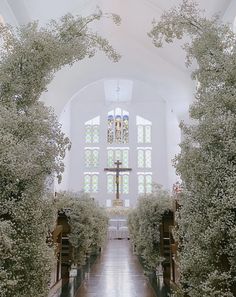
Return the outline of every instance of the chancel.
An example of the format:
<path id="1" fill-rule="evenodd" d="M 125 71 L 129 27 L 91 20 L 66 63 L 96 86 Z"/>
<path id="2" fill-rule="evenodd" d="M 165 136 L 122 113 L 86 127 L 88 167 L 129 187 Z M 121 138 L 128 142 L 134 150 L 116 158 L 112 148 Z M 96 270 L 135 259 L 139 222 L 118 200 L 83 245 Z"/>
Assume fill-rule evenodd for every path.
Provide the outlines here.
<path id="1" fill-rule="evenodd" d="M 113 172 L 117 173 L 116 174 L 115 176 L 116 192 L 116 197 L 114 201 L 113 199 L 113 205 L 116 206 L 123 206 L 123 202 L 120 198 L 120 172 L 125 172 L 133 170 L 130 168 L 121 168 L 120 165 L 122 165 L 122 161 L 121 163 L 118 159 L 114 164 L 117 166 L 114 168 L 104 168 L 104 171 Z"/>

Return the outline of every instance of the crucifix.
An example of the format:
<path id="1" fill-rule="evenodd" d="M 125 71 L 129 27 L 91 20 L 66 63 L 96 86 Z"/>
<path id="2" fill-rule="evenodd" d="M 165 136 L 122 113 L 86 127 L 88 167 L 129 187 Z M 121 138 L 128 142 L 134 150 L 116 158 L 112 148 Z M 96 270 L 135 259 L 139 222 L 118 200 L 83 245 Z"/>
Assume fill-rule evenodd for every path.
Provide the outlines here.
<path id="1" fill-rule="evenodd" d="M 116 185 L 116 198 L 117 200 L 121 199 L 119 197 L 119 173 L 121 172 L 130 171 L 133 169 L 129 168 L 120 168 L 120 165 L 123 163 L 118 160 L 115 162 L 113 163 L 117 166 L 114 168 L 104 168 L 104 172 L 105 171 L 115 172 L 116 173 L 116 177 L 115 181 Z"/>

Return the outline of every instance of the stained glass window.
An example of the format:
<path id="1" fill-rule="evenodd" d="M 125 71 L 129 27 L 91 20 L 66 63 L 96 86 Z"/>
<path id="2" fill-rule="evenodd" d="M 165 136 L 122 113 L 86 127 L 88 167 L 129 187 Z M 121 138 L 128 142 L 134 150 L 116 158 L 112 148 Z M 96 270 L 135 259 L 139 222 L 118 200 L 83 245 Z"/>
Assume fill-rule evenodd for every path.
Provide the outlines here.
<path id="1" fill-rule="evenodd" d="M 121 115 L 116 115 L 115 118 L 115 142 L 118 144 L 122 143 L 122 120 Z"/>
<path id="2" fill-rule="evenodd" d="M 129 175 L 127 174 L 122 175 L 122 173 L 119 177 L 119 193 L 128 194 L 129 192 Z M 115 184 L 116 179 L 116 175 L 114 174 L 107 174 L 107 193 L 111 194 L 116 193 L 116 182 Z"/>
<path id="3" fill-rule="evenodd" d="M 145 127 L 145 143 L 151 143 L 151 126 L 147 125 Z"/>
<path id="4" fill-rule="evenodd" d="M 123 114 L 123 142 L 124 144 L 128 143 L 129 139 L 129 117 L 126 113 L 124 116 Z"/>
<path id="5" fill-rule="evenodd" d="M 87 193 L 91 192 L 90 191 L 91 177 L 91 176 L 86 174 L 84 177 L 84 191 Z"/>
<path id="6" fill-rule="evenodd" d="M 151 143 L 151 128 L 152 124 L 151 121 L 148 120 L 143 118 L 143 117 L 138 116 L 136 117 L 137 133 L 137 142 L 140 143 Z"/>
<path id="7" fill-rule="evenodd" d="M 90 148 L 86 148 L 85 151 L 85 167 L 88 168 L 97 168 L 99 164 L 99 150 L 97 149 Z"/>
<path id="8" fill-rule="evenodd" d="M 144 150 L 140 149 L 138 151 L 138 168 L 144 168 Z"/>
<path id="9" fill-rule="evenodd" d="M 90 167 L 91 152 L 91 150 L 86 149 L 85 152 L 85 166 L 86 168 Z"/>
<path id="10" fill-rule="evenodd" d="M 114 162 L 116 162 L 118 160 L 122 162 L 122 167 L 128 167 L 129 165 L 129 149 L 126 147 L 121 147 L 117 148 L 117 147 L 115 148 L 108 148 L 107 153 L 107 163 L 108 167 L 114 167 Z"/>
<path id="11" fill-rule="evenodd" d="M 108 150 L 107 154 L 109 155 L 107 155 L 108 159 L 107 161 L 108 167 L 110 167 L 114 166 L 114 150 L 110 150 L 112 149 Z"/>
<path id="12" fill-rule="evenodd" d="M 85 142 L 88 143 L 92 143 L 92 126 L 90 125 L 86 125 L 85 128 Z"/>
<path id="13" fill-rule="evenodd" d="M 112 144 L 114 139 L 114 116 L 113 114 L 109 114 L 108 117 L 108 123 L 107 138 L 107 142 L 110 144 Z"/>
<path id="14" fill-rule="evenodd" d="M 107 141 L 110 144 L 123 144 L 128 143 L 129 135 L 129 113 L 126 111 L 119 109 L 121 108 L 116 108 L 116 109 L 109 112 L 108 114 Z"/>
<path id="15" fill-rule="evenodd" d="M 97 193 L 98 191 L 98 173 L 86 173 L 84 176 L 84 191 L 87 193 Z"/>
<path id="16" fill-rule="evenodd" d="M 150 175 L 146 175 L 146 193 L 148 194 L 152 192 L 152 176 Z"/>
<path id="17" fill-rule="evenodd" d="M 128 166 L 129 162 L 129 151 L 126 149 L 123 150 L 122 163 L 123 167 L 128 167 L 129 165 Z"/>
<path id="18" fill-rule="evenodd" d="M 129 192 L 129 175 L 123 175 L 122 178 L 123 192 L 123 194 L 128 194 Z"/>
<path id="19" fill-rule="evenodd" d="M 107 193 L 114 193 L 114 175 L 108 174 L 107 177 Z"/>
<path id="20" fill-rule="evenodd" d="M 152 175 L 150 174 L 140 173 L 142 174 L 138 174 L 138 193 L 141 194 L 150 194 L 152 191 Z"/>
<path id="21" fill-rule="evenodd" d="M 93 193 L 97 193 L 98 191 L 98 175 L 93 175 L 92 178 L 92 182 L 91 186 L 92 190 Z"/>
<path id="22" fill-rule="evenodd" d="M 144 186 L 144 175 L 138 175 L 138 193 L 140 194 L 144 194 L 145 191 L 143 190 L 145 189 Z"/>
<path id="23" fill-rule="evenodd" d="M 122 163 L 122 154 L 120 149 L 116 149 L 115 152 L 115 160 L 113 161 L 120 160 Z"/>
<path id="24" fill-rule="evenodd" d="M 144 143 L 144 127 L 140 125 L 138 127 L 137 125 L 138 133 L 138 138 L 137 142 L 140 143 Z"/>
<path id="25" fill-rule="evenodd" d="M 100 117 L 96 117 L 91 120 L 90 120 L 85 123 L 85 142 L 88 143 L 99 143 L 99 133 Z"/>
<path id="26" fill-rule="evenodd" d="M 151 150 L 150 149 L 146 149 L 148 150 L 145 150 L 145 167 L 147 168 L 151 168 L 152 166 L 151 154 Z"/>
<path id="27" fill-rule="evenodd" d="M 99 143 L 99 126 L 98 125 L 94 125 L 93 128 L 93 143 Z"/>
<path id="28" fill-rule="evenodd" d="M 98 167 L 99 151 L 97 149 L 93 149 L 92 152 L 92 161 L 91 159 L 92 163 L 91 161 L 93 167 L 96 167 L 94 168 Z"/>
<path id="29" fill-rule="evenodd" d="M 138 148 L 137 154 L 138 162 L 138 168 L 146 168 L 150 169 L 152 166 L 151 152 L 151 148 L 145 147 L 141 148 Z"/>

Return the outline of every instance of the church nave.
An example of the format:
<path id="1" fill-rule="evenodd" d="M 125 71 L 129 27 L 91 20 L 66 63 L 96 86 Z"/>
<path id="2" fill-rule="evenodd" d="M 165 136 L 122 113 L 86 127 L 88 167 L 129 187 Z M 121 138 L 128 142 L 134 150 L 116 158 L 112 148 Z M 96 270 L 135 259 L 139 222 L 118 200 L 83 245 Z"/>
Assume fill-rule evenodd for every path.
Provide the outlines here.
<path id="1" fill-rule="evenodd" d="M 107 245 L 100 258 L 98 258 L 85 280 L 79 289 L 76 297 L 154 297 L 156 296 L 151 286 L 145 277 L 141 266 L 136 256 L 133 255 L 131 246 L 129 240 L 109 240 Z"/>

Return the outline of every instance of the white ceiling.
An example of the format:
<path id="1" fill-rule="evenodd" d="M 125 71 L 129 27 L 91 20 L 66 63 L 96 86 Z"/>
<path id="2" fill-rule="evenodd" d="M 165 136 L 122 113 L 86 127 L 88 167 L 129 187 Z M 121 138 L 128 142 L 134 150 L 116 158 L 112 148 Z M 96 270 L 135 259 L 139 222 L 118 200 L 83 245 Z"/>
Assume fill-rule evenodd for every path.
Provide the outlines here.
<path id="1" fill-rule="evenodd" d="M 151 22 L 154 18 L 158 18 L 164 10 L 178 3 L 178 0 L 0 0 L 0 9 L 4 7 L 9 7 L 9 14 L 13 15 L 17 24 L 24 24 L 32 20 L 39 20 L 41 24 L 45 24 L 51 19 L 56 19 L 69 12 L 75 14 L 87 15 L 95 11 L 98 5 L 105 12 L 111 12 L 118 13 L 122 19 L 122 25 L 119 27 L 114 26 L 110 20 L 104 20 L 96 25 L 94 29 L 99 31 L 103 36 L 107 37 L 113 46 L 122 54 L 122 58 L 120 62 L 115 64 L 109 61 L 104 55 L 99 53 L 95 58 L 89 60 L 85 60 L 75 65 L 71 68 L 67 67 L 59 71 L 50 85 L 47 93 L 43 94 L 42 98 L 49 104 L 54 106 L 55 110 L 59 114 L 67 102 L 77 93 L 83 88 L 91 84 L 96 81 L 105 79 L 124 79 L 144 82 L 155 88 L 160 96 L 167 101 L 171 109 L 180 116 L 186 112 L 193 96 L 194 83 L 190 80 L 190 70 L 186 69 L 184 63 L 184 53 L 178 43 L 166 46 L 162 49 L 155 48 L 146 33 L 151 30 Z M 223 18 L 227 10 L 234 0 L 197 0 L 202 8 L 205 8 L 208 16 L 218 13 Z M 9 16 L 2 15 L 5 19 L 9 19 Z"/>

